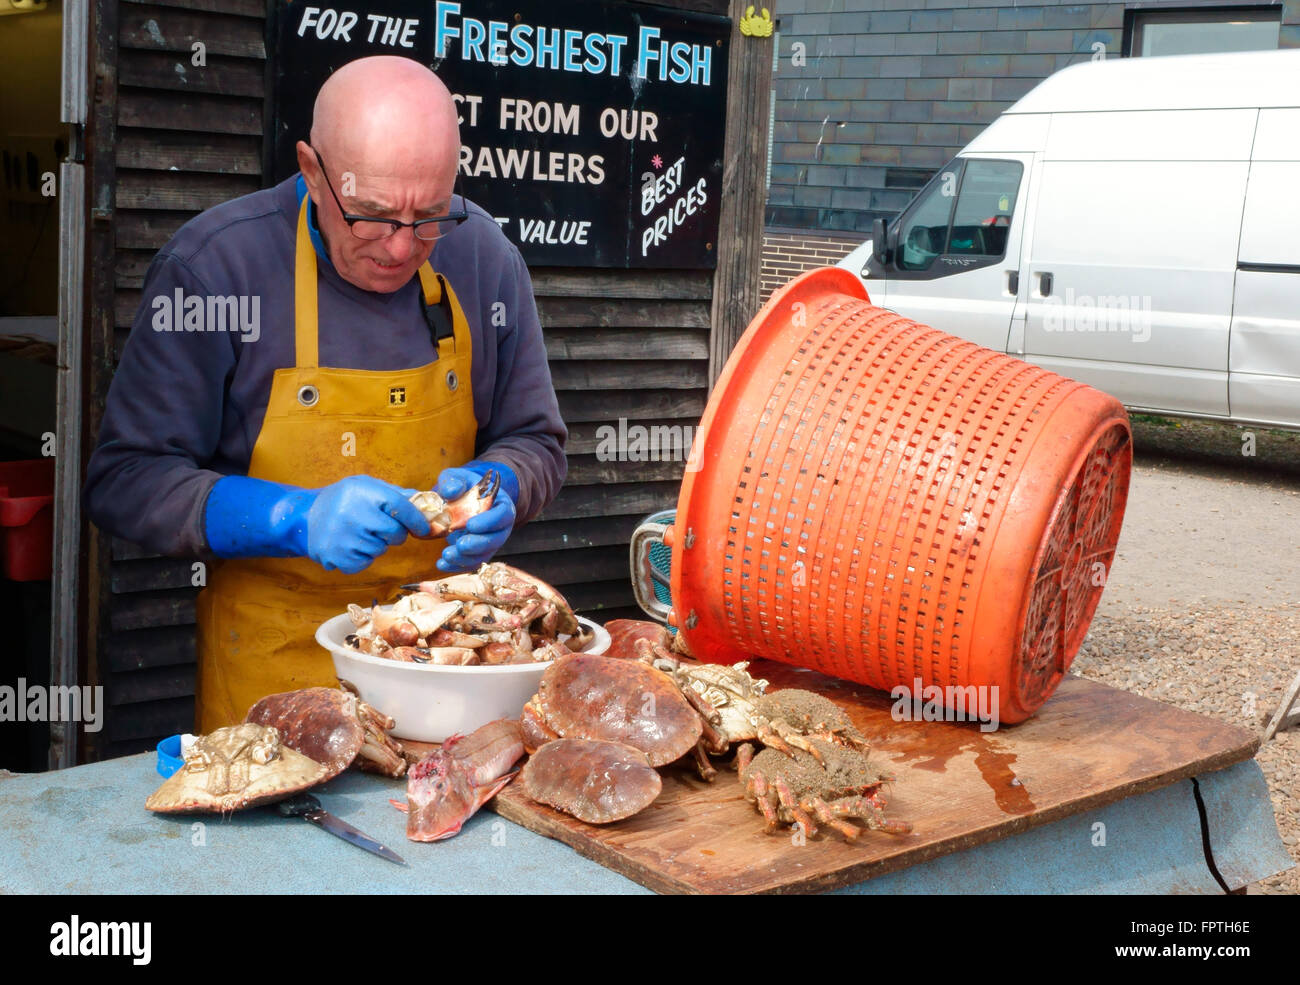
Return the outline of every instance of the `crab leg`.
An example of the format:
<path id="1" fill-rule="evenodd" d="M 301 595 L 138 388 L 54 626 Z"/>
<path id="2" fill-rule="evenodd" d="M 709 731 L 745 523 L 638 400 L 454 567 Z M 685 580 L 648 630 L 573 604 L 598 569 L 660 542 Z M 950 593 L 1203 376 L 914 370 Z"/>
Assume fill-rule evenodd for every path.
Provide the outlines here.
<path id="1" fill-rule="evenodd" d="M 693 753 L 697 769 L 702 779 L 711 783 L 717 775 L 717 771 L 708 760 L 705 748 L 705 739 L 702 737 L 693 748 Z"/>
<path id="2" fill-rule="evenodd" d="M 859 817 L 873 830 L 878 830 L 896 834 L 904 834 L 912 832 L 912 825 L 907 822 L 886 818 L 881 810 L 880 803 L 875 795 L 870 796 L 845 798 L 828 805 L 832 813 L 839 816 Z"/>
<path id="3" fill-rule="evenodd" d="M 803 826 L 804 833 L 810 837 L 817 833 L 818 828 L 806 811 L 801 808 L 798 800 L 786 780 L 779 776 L 772 780 L 772 786 L 776 791 L 781 806 L 799 823 Z"/>
<path id="4" fill-rule="evenodd" d="M 779 824 L 777 809 L 779 805 L 776 792 L 768 786 L 766 779 L 759 773 L 755 773 L 750 776 L 746 790 L 746 797 L 755 801 L 765 817 L 765 832 L 769 834 L 775 833 Z"/>
<path id="5" fill-rule="evenodd" d="M 791 744 L 796 744 L 793 739 L 788 744 L 772 726 L 764 722 L 760 722 L 757 726 L 757 736 L 766 746 L 777 750 L 794 759 L 794 754 Z"/>
<path id="6" fill-rule="evenodd" d="M 754 747 L 748 743 L 744 743 L 738 747 L 735 764 L 738 771 L 742 773 L 751 763 L 755 753 Z"/>
<path id="7" fill-rule="evenodd" d="M 820 765 L 825 766 L 824 754 L 810 741 L 811 736 L 806 736 L 783 720 L 777 719 L 770 722 L 770 729 L 766 730 L 760 724 L 759 731 L 759 736 L 765 743 L 792 755 L 789 750 L 789 746 L 793 746 L 807 752 L 814 757 Z M 775 743 L 770 740 L 775 736 L 785 743 Z M 781 747 L 788 742 L 786 748 Z"/>
<path id="8" fill-rule="evenodd" d="M 816 815 L 820 822 L 840 832 L 851 843 L 856 842 L 861 833 L 861 829 L 855 825 L 836 817 L 830 806 L 820 798 L 815 796 L 810 796 L 801 801 L 800 806 L 805 810 Z"/>
<path id="9" fill-rule="evenodd" d="M 357 764 L 364 770 L 377 772 L 392 777 L 399 777 L 404 774 L 408 765 L 399 746 L 386 736 L 383 743 L 377 742 L 373 736 L 368 735 L 358 753 Z"/>

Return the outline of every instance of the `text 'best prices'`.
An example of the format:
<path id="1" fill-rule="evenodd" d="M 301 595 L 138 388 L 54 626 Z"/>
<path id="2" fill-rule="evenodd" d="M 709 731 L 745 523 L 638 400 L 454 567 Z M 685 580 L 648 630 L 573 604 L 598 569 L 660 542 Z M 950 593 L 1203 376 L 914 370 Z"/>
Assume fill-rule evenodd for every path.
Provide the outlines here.
<path id="1" fill-rule="evenodd" d="M 707 181 L 702 176 L 697 182 L 675 200 L 642 231 L 641 242 L 641 256 L 646 257 L 651 248 L 662 244 L 691 216 L 695 214 L 707 201 Z M 680 157 L 661 174 L 656 176 L 647 173 L 642 187 L 641 200 L 641 216 L 649 216 L 659 206 L 666 202 L 681 189 L 684 164 L 684 158 Z"/>

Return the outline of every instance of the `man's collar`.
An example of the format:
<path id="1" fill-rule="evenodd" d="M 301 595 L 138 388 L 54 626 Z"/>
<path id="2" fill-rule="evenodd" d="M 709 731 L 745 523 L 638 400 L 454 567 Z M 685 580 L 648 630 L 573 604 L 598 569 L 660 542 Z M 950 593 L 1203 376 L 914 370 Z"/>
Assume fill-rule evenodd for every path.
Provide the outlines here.
<path id="1" fill-rule="evenodd" d="M 332 266 L 316 222 L 315 213 L 315 207 L 314 202 L 308 205 L 308 224 L 311 241 L 319 258 Z M 299 173 L 296 182 L 296 192 L 297 203 L 300 208 L 303 201 L 307 194 L 307 186 L 304 177 Z"/>

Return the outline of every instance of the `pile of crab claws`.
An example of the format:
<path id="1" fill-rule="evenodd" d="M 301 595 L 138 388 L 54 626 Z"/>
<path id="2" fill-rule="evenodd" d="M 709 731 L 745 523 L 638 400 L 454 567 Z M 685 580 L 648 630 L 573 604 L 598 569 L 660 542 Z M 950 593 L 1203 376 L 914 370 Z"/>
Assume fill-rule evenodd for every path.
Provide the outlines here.
<path id="1" fill-rule="evenodd" d="M 564 654 L 585 649 L 595 642 L 595 632 L 580 622 L 567 601 L 553 586 L 504 562 L 489 562 L 472 571 L 402 586 L 414 590 L 386 608 L 349 606 L 347 611 L 355 630 L 344 638 L 348 646 L 368 655 L 409 663 L 471 666 L 547 662 Z"/>

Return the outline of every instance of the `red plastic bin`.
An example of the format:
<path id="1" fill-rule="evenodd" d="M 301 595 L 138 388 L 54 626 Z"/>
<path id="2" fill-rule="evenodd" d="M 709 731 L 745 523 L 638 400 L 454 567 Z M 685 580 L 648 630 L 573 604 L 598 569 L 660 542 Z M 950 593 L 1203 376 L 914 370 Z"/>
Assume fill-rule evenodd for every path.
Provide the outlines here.
<path id="1" fill-rule="evenodd" d="M 3 578 L 26 582 L 50 580 L 52 573 L 52 552 L 54 459 L 47 458 L 27 461 L 0 462 L 0 556 L 3 560 Z"/>

